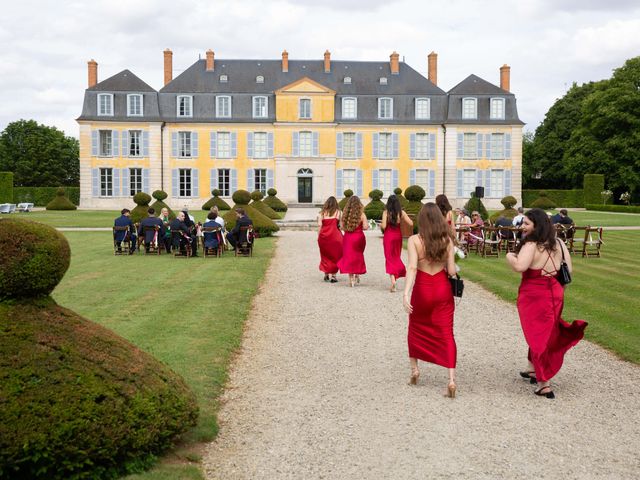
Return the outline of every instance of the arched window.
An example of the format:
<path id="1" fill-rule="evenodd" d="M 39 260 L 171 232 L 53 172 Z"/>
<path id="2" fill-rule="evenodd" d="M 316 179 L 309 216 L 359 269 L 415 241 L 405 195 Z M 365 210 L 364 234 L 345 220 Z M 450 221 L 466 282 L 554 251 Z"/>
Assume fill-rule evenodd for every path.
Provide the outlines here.
<path id="1" fill-rule="evenodd" d="M 311 177 L 313 176 L 313 172 L 312 169 L 308 168 L 300 168 L 297 173 L 297 176 L 300 177 Z"/>

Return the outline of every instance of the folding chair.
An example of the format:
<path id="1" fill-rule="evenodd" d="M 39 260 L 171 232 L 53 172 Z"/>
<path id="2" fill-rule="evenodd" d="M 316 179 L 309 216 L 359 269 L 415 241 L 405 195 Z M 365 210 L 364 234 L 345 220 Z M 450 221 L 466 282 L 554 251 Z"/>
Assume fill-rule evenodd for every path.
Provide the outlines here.
<path id="1" fill-rule="evenodd" d="M 192 248 L 190 238 L 185 238 L 183 232 L 179 231 L 171 231 L 172 248 L 174 252 L 174 257 L 181 257 L 188 258 L 192 256 Z"/>
<path id="2" fill-rule="evenodd" d="M 253 248 L 254 232 L 252 226 L 241 226 L 239 230 L 239 237 L 235 249 L 235 256 L 252 256 Z"/>
<path id="3" fill-rule="evenodd" d="M 483 226 L 479 227 L 476 226 L 475 228 L 471 228 L 467 236 L 468 248 L 469 252 L 473 251 L 480 256 L 484 247 L 484 229 L 487 228 Z"/>
<path id="4" fill-rule="evenodd" d="M 113 235 L 112 237 L 113 239 L 114 255 L 129 255 L 131 248 L 131 238 L 129 228 L 128 226 L 113 226 L 112 229 Z M 124 240 L 120 242 L 122 246 L 118 247 L 116 239 L 116 232 L 125 232 Z"/>
<path id="5" fill-rule="evenodd" d="M 222 237 L 222 227 L 202 227 L 202 242 L 203 258 L 212 257 L 221 257 L 223 253 L 224 249 L 224 241 Z M 215 236 L 218 241 L 218 246 L 214 248 L 207 248 L 205 244 L 206 240 L 211 236 Z"/>
<path id="6" fill-rule="evenodd" d="M 153 226 L 143 226 L 142 236 L 140 235 L 142 242 L 141 242 L 145 250 L 145 254 L 155 254 L 160 255 L 162 250 L 164 250 L 164 244 L 160 236 L 160 228 L 157 224 Z M 146 243 L 145 241 L 147 232 L 153 232 L 154 234 L 153 239 L 150 243 L 148 251 L 146 248 Z"/>
<path id="7" fill-rule="evenodd" d="M 497 235 L 500 242 L 500 250 L 506 250 L 507 253 L 515 251 L 516 243 L 516 229 L 513 227 L 497 227 Z"/>
<path id="8" fill-rule="evenodd" d="M 483 239 L 481 249 L 481 253 L 482 257 L 486 257 L 491 256 L 499 257 L 501 246 L 502 241 L 500 237 L 498 232 L 498 228 L 494 227 L 483 227 Z"/>
<path id="9" fill-rule="evenodd" d="M 457 226 L 456 229 L 456 234 L 458 247 L 465 253 L 465 256 L 469 251 L 469 246 L 467 238 L 471 228 L 464 226 Z"/>
<path id="10" fill-rule="evenodd" d="M 588 236 L 587 230 L 592 227 L 587 226 L 585 227 L 574 227 L 573 234 L 569 240 L 569 244 L 568 248 L 570 253 L 573 254 L 577 251 L 583 252 L 585 240 Z"/>
<path id="11" fill-rule="evenodd" d="M 562 224 L 555 224 L 556 234 L 557 238 L 559 239 L 567 245 L 570 243 L 570 239 L 573 235 L 575 231 L 575 224 L 568 225 Z"/>
<path id="12" fill-rule="evenodd" d="M 585 231 L 585 235 L 583 243 L 582 252 L 582 257 L 596 256 L 600 258 L 600 250 L 603 243 L 604 243 L 602 239 L 603 235 L 603 227 L 587 227 Z"/>

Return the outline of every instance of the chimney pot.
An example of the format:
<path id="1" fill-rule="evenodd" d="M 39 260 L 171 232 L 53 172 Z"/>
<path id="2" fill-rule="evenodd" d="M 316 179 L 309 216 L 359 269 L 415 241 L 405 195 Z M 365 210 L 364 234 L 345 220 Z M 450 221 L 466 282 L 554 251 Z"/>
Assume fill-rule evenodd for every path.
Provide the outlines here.
<path id="1" fill-rule="evenodd" d="M 394 51 L 390 56 L 390 64 L 391 74 L 395 75 L 399 74 L 399 55 L 398 53 Z"/>
<path id="2" fill-rule="evenodd" d="M 171 50 L 167 48 L 164 51 L 164 85 L 166 85 L 172 81 L 172 56 L 173 54 Z"/>
<path id="3" fill-rule="evenodd" d="M 331 55 L 329 51 L 327 49 L 324 54 L 324 69 L 325 73 L 330 73 L 331 69 L 330 64 L 330 57 Z"/>
<path id="4" fill-rule="evenodd" d="M 97 69 L 98 63 L 93 59 L 92 59 L 86 63 L 88 63 L 88 88 L 90 88 L 96 85 L 97 83 Z"/>
<path id="5" fill-rule="evenodd" d="M 214 51 L 210 49 L 206 51 L 206 71 L 210 71 L 213 72 L 214 70 Z"/>
<path id="6" fill-rule="evenodd" d="M 511 67 L 506 64 L 504 64 L 500 69 L 500 88 L 506 91 L 510 91 L 510 68 Z"/>
<path id="7" fill-rule="evenodd" d="M 437 60 L 438 54 L 432 51 L 428 56 L 428 79 L 435 85 L 437 85 Z"/>
<path id="8" fill-rule="evenodd" d="M 285 50 L 283 50 L 282 55 L 282 72 L 288 72 L 288 52 Z"/>

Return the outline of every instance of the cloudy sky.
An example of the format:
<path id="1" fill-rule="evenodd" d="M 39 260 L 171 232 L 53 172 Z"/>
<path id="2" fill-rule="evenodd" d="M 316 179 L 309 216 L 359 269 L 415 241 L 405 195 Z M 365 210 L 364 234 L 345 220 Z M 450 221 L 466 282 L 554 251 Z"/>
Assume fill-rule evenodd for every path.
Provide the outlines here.
<path id="1" fill-rule="evenodd" d="M 499 67 L 506 62 L 511 68 L 511 89 L 517 95 L 520 117 L 534 131 L 551 105 L 575 81 L 579 83 L 606 78 L 627 59 L 640 54 L 640 1 L 634 0 L 519 0 L 515 1 L 473 0 L 428 1 L 422 0 L 224 0 L 139 0 L 45 1 L 21 0 L 4 4 L 0 24 L 0 129 L 20 118 L 35 119 L 77 137 L 78 129 L 74 119 L 80 114 L 87 77 L 87 60 L 97 60 L 99 81 L 128 68 L 153 87 L 162 88 L 164 48 L 174 51 L 174 77 L 211 48 L 218 58 L 279 58 L 283 49 L 288 49 L 290 59 L 322 59 L 327 48 L 337 60 L 386 60 L 395 49 L 407 63 L 426 76 L 428 52 L 438 52 L 438 84 L 446 91 L 472 73 L 499 85 Z"/>

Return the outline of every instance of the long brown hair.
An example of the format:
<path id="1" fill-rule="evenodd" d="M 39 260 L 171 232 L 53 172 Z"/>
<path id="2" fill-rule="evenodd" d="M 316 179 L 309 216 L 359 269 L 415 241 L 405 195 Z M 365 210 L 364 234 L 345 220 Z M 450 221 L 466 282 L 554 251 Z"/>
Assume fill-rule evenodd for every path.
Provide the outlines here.
<path id="1" fill-rule="evenodd" d="M 327 216 L 332 217 L 335 213 L 339 208 L 338 202 L 334 196 L 330 196 L 325 202 L 322 208 L 322 212 L 321 212 L 323 216 Z"/>
<path id="2" fill-rule="evenodd" d="M 363 210 L 363 206 L 358 196 L 352 195 L 348 200 L 344 209 L 343 210 L 343 222 L 344 230 L 349 232 L 353 232 L 361 222 L 361 218 Z"/>
<path id="3" fill-rule="evenodd" d="M 447 253 L 451 237 L 451 230 L 447 224 L 438 206 L 432 202 L 427 202 L 421 209 L 418 215 L 418 234 L 423 243 L 425 258 L 432 262 L 442 262 L 446 260 Z"/>
<path id="4" fill-rule="evenodd" d="M 442 214 L 442 215 L 446 217 L 448 212 L 452 210 L 452 207 L 449 202 L 447 196 L 444 194 L 440 194 L 435 198 L 435 202 Z"/>
<path id="5" fill-rule="evenodd" d="M 390 225 L 394 226 L 399 224 L 402 214 L 402 210 L 400 202 L 397 196 L 394 194 L 389 196 L 387 202 L 386 206 L 387 216 L 387 220 Z"/>

